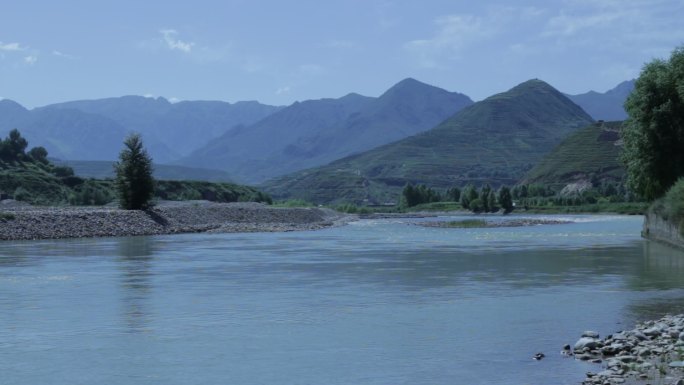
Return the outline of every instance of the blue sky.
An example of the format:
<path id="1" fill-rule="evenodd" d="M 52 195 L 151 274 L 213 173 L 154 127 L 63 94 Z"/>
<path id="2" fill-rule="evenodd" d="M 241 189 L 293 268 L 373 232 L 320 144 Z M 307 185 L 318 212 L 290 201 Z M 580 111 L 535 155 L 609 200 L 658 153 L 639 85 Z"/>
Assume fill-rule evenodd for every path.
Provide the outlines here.
<path id="1" fill-rule="evenodd" d="M 342 96 L 352 91 L 375 97 L 403 78 L 410 77 L 450 90 L 462 92 L 478 100 L 532 78 L 541 78 L 564 92 L 606 91 L 625 79 L 635 78 L 644 62 L 657 58 L 666 58 L 675 46 L 684 44 L 684 3 L 680 0 L 571 0 L 471 1 L 451 0 L 393 1 L 389 0 L 187 1 L 21 1 L 4 2 L 0 16 L 0 97 L 13 99 L 28 107 L 75 99 L 87 99 L 134 94 L 160 96 L 173 100 L 258 100 L 265 103 L 284 105 L 300 100 Z"/>

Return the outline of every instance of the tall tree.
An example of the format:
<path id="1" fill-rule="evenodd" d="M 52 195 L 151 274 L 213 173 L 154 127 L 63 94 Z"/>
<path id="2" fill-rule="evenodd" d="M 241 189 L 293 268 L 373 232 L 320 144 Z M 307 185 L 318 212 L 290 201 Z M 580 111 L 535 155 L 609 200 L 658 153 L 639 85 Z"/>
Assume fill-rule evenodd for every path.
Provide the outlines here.
<path id="1" fill-rule="evenodd" d="M 494 190 L 490 190 L 488 195 L 487 198 L 487 207 L 489 212 L 494 212 L 498 211 L 498 208 L 496 204 L 496 194 Z"/>
<path id="2" fill-rule="evenodd" d="M 460 195 L 460 202 L 461 206 L 465 209 L 469 209 L 470 207 L 470 202 L 477 198 L 478 196 L 477 192 L 475 188 L 472 184 L 468 184 L 463 190 Z"/>
<path id="3" fill-rule="evenodd" d="M 153 170 L 152 165 L 152 159 L 144 148 L 140 134 L 131 134 L 124 142 L 124 149 L 120 152 L 119 161 L 114 165 L 116 174 L 116 185 L 121 207 L 128 210 L 137 210 L 149 208 L 154 192 L 154 187 L 155 183 L 152 174 Z"/>
<path id="4" fill-rule="evenodd" d="M 674 50 L 667 61 L 658 59 L 646 64 L 635 84 L 635 89 L 624 104 L 629 116 L 621 134 L 624 141 L 624 149 L 622 158 L 626 165 L 628 173 L 628 184 L 637 193 L 650 200 L 662 196 L 675 182 L 680 176 L 684 176 L 684 46 Z"/>
<path id="5" fill-rule="evenodd" d="M 499 204 L 504 211 L 504 214 L 507 214 L 513 211 L 513 206 L 512 197 L 510 189 L 506 186 L 501 186 L 498 191 L 498 196 L 497 196 Z"/>
<path id="6" fill-rule="evenodd" d="M 492 190 L 490 184 L 486 184 L 481 187 L 479 198 L 482 202 L 484 212 L 488 212 L 492 209 L 489 206 L 489 195 Z"/>

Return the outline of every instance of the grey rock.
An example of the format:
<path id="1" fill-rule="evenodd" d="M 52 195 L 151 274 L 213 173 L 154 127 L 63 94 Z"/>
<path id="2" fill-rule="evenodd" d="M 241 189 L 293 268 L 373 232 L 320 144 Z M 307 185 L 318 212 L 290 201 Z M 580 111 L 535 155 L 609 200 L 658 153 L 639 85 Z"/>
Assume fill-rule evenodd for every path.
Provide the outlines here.
<path id="1" fill-rule="evenodd" d="M 679 368 L 684 367 L 684 361 L 673 361 L 668 364 L 669 367 L 674 368 Z"/>
<path id="2" fill-rule="evenodd" d="M 586 349 L 593 349 L 597 347 L 598 347 L 598 340 L 594 338 L 588 337 L 582 337 L 575 343 L 574 348 L 575 351 L 578 351 Z"/>
<path id="3" fill-rule="evenodd" d="M 581 336 L 581 337 L 585 337 L 589 338 L 598 339 L 599 337 L 599 333 L 594 331 L 584 331 Z"/>

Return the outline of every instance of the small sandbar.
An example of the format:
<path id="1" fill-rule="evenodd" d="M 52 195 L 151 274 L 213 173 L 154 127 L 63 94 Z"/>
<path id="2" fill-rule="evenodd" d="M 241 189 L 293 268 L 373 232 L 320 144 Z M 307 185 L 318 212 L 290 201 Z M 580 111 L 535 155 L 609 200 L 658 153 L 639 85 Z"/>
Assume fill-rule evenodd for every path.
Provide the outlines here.
<path id="1" fill-rule="evenodd" d="M 416 225 L 425 227 L 448 228 L 488 228 L 511 227 L 537 226 L 540 225 L 549 225 L 568 224 L 573 222 L 568 220 L 533 218 L 513 218 L 511 219 L 497 220 L 475 219 L 470 219 L 450 221 L 437 221 L 416 223 Z"/>

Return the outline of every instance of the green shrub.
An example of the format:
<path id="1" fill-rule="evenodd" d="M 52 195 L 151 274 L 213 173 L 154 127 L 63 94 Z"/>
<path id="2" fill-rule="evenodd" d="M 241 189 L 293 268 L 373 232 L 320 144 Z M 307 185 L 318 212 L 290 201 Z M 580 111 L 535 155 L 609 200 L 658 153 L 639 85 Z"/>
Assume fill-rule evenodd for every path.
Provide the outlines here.
<path id="1" fill-rule="evenodd" d="M 31 199 L 31 195 L 28 190 L 22 187 L 17 187 L 14 192 L 13 195 L 13 199 L 19 201 L 30 201 Z"/>
<path id="2" fill-rule="evenodd" d="M 670 220 L 677 221 L 684 219 L 684 178 L 680 178 L 667 192 L 663 200 L 664 215 Z"/>
<path id="3" fill-rule="evenodd" d="M 473 200 L 469 203 L 469 207 L 472 212 L 476 213 L 480 213 L 484 211 L 485 209 L 483 202 L 480 198 L 478 198 Z"/>

